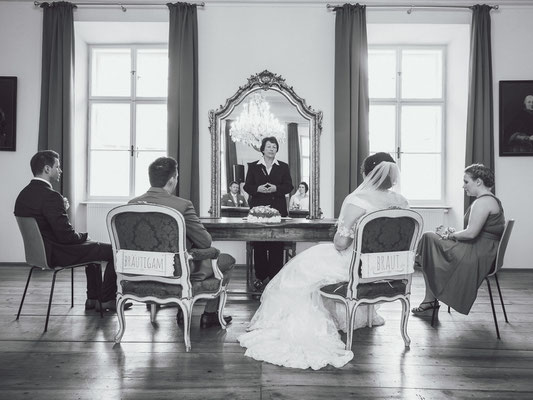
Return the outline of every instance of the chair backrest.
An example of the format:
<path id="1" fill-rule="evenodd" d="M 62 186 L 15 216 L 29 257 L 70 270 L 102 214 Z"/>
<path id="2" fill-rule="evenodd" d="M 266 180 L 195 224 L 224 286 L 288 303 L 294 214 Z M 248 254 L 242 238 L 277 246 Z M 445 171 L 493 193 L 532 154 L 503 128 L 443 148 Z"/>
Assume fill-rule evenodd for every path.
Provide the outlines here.
<path id="1" fill-rule="evenodd" d="M 36 266 L 45 269 L 51 269 L 48 264 L 44 243 L 36 220 L 32 217 L 21 217 L 17 216 L 16 219 L 23 239 L 26 263 L 32 266 Z"/>
<path id="2" fill-rule="evenodd" d="M 505 226 L 504 231 L 501 238 L 499 243 L 495 262 L 494 266 L 488 276 L 492 276 L 496 273 L 502 268 L 506 250 L 509 240 L 515 221 L 514 219 L 511 219 L 506 222 Z"/>
<path id="3" fill-rule="evenodd" d="M 186 231 L 184 218 L 178 211 L 172 208 L 160 205 L 139 203 L 120 206 L 114 208 L 108 213 L 106 221 L 115 259 L 119 250 L 134 250 L 148 252 L 157 252 L 174 253 L 174 277 L 166 278 L 155 276 L 141 275 L 147 280 L 166 281 L 183 285 L 185 292 L 191 290 L 189 260 L 191 258 L 186 249 Z M 118 273 L 120 281 L 122 274 Z"/>
<path id="4" fill-rule="evenodd" d="M 367 283 L 380 280 L 389 279 L 407 279 L 410 287 L 411 274 L 393 275 L 381 276 L 376 278 L 360 279 L 360 269 L 362 262 L 363 255 L 371 253 L 404 252 L 412 252 L 412 259 L 414 263 L 414 252 L 422 233 L 423 224 L 423 220 L 420 214 L 412 210 L 406 209 L 386 209 L 369 213 L 360 218 L 356 226 L 355 235 L 355 243 L 350 266 L 350 279 L 348 287 L 348 298 L 356 294 L 357 286 L 360 282 Z"/>

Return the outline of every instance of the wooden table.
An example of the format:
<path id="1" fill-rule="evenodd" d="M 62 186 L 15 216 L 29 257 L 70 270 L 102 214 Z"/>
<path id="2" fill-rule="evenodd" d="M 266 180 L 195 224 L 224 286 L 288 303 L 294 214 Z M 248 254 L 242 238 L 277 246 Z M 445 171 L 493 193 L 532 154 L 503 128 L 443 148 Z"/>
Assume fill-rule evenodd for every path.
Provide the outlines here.
<path id="1" fill-rule="evenodd" d="M 210 233 L 214 241 L 281 241 L 304 242 L 331 241 L 334 236 L 336 219 L 329 218 L 325 219 L 308 220 L 300 218 L 290 219 L 283 219 L 281 223 L 251 223 L 241 218 L 221 217 L 223 218 L 200 218 L 202 223 Z"/>
<path id="2" fill-rule="evenodd" d="M 336 218 L 310 220 L 299 218 L 294 218 L 283 219 L 281 223 L 254 223 L 248 222 L 242 218 L 223 217 L 221 218 L 200 218 L 202 223 L 211 235 L 214 241 L 247 241 L 247 247 L 246 257 L 247 263 L 247 280 L 248 290 L 247 294 L 259 294 L 252 291 L 253 249 L 249 242 L 260 241 L 266 241 L 287 242 L 285 249 L 285 260 L 287 261 L 295 255 L 295 242 L 307 242 L 332 241 L 335 233 L 335 228 Z M 231 294 L 241 294 L 232 291 Z"/>

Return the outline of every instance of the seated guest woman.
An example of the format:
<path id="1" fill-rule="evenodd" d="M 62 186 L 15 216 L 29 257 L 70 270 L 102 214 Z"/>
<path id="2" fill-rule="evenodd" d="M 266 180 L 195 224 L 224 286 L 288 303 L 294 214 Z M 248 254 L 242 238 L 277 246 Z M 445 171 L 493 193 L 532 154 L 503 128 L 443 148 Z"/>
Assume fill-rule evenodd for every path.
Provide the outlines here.
<path id="1" fill-rule="evenodd" d="M 235 207 L 248 207 L 248 204 L 244 196 L 240 194 L 240 190 L 239 183 L 235 181 L 232 181 L 229 186 L 229 192 L 222 196 L 221 203 L 222 206 Z"/>
<path id="2" fill-rule="evenodd" d="M 289 210 L 309 210 L 309 203 L 308 184 L 305 182 L 300 182 L 298 190 L 291 198 L 289 204 Z"/>
<path id="3" fill-rule="evenodd" d="M 455 232 L 449 229 L 444 234 L 428 232 L 424 233 L 420 241 L 417 254 L 417 262 L 421 267 L 424 275 L 426 286 L 426 293 L 423 302 L 417 307 L 412 309 L 413 314 L 420 314 L 428 310 L 441 307 L 434 299 L 439 299 L 462 314 L 468 314 L 477 295 L 477 291 L 495 261 L 498 245 L 504 229 L 505 221 L 503 209 L 500 201 L 491 193 L 491 189 L 494 185 L 494 173 L 488 168 L 481 164 L 473 164 L 465 169 L 463 188 L 467 195 L 477 197 L 465 214 L 465 219 L 468 223 L 466 229 Z"/>

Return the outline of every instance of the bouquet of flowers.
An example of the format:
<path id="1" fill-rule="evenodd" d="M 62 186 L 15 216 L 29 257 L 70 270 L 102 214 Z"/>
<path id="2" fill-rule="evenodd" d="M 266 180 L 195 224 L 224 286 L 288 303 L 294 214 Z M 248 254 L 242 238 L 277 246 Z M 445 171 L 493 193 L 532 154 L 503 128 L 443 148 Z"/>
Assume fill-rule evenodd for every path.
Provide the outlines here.
<path id="1" fill-rule="evenodd" d="M 449 239 L 451 234 L 455 233 L 455 228 L 451 227 L 446 227 L 442 225 L 438 225 L 440 226 L 436 227 L 435 233 L 441 237 L 443 239 Z"/>

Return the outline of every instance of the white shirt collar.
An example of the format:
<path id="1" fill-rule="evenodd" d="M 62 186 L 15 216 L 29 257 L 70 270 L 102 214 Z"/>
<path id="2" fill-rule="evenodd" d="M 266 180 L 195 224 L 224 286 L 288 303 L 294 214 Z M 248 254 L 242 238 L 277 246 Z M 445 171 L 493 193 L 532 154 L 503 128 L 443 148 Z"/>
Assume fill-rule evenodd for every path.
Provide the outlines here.
<path id="1" fill-rule="evenodd" d="M 42 178 L 36 177 L 35 177 L 31 180 L 36 180 L 44 182 L 51 188 L 53 188 L 53 187 L 50 182 L 49 182 L 46 180 Z"/>
<path id="2" fill-rule="evenodd" d="M 267 166 L 265 161 L 264 156 L 260 158 L 257 163 L 258 164 L 264 165 L 265 167 Z M 277 159 L 275 157 L 272 163 L 273 164 L 279 165 L 279 163 Z"/>

